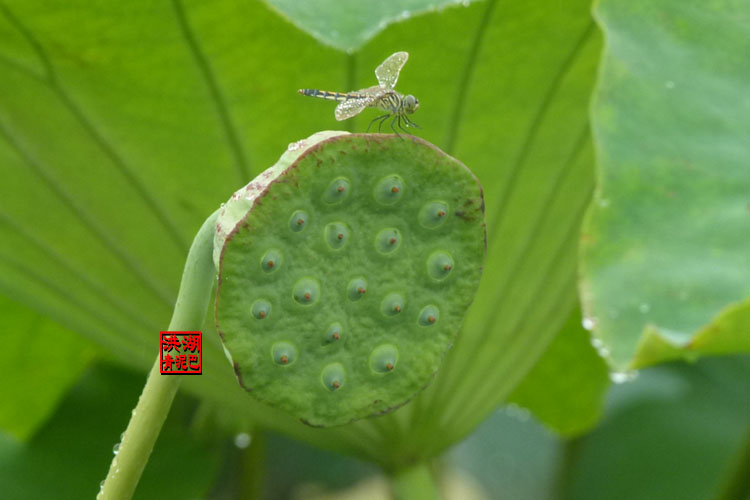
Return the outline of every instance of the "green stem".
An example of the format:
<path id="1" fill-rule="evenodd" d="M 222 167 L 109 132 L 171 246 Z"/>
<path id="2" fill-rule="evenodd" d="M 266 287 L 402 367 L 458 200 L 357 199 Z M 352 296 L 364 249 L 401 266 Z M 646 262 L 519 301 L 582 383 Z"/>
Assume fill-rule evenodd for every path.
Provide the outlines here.
<path id="1" fill-rule="evenodd" d="M 392 487 L 395 500 L 438 500 L 438 489 L 433 477 L 431 469 L 429 464 L 423 462 L 418 464 L 397 470 L 392 477 Z"/>
<path id="2" fill-rule="evenodd" d="M 97 498 L 110 500 L 131 499 L 175 396 L 181 377 L 176 375 L 162 376 L 160 372 L 159 356 L 157 356 L 136 407 L 133 411 L 132 416 Z M 213 262 L 213 240 L 214 228 L 218 214 L 218 209 L 204 223 L 196 235 L 189 252 L 184 269 L 179 292 L 168 331 L 198 331 L 203 325 L 216 273 Z M 158 347 L 155 334 L 154 348 Z"/>
<path id="3" fill-rule="evenodd" d="M 748 426 L 745 439 L 740 453 L 734 464 L 733 470 L 716 500 L 746 500 L 750 499 L 750 426 Z"/>
<path id="4" fill-rule="evenodd" d="M 256 427 L 251 433 L 252 439 L 249 447 L 244 450 L 241 459 L 241 472 L 239 480 L 239 493 L 238 498 L 245 500 L 258 500 L 263 498 L 264 463 L 267 446 L 267 434 Z"/>

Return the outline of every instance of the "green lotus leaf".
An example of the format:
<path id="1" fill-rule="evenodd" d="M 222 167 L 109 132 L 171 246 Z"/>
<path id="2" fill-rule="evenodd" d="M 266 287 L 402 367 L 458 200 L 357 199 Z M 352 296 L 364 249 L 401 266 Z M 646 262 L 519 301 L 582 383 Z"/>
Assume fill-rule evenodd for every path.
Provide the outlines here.
<path id="1" fill-rule="evenodd" d="M 737 18 L 750 15 L 750 6 L 741 0 L 702 5 L 698 8 L 686 8 L 684 2 L 603 1 L 597 6 L 596 15 L 605 32 L 607 41 L 593 110 L 595 134 L 599 150 L 600 186 L 582 234 L 582 298 L 587 327 L 592 327 L 612 365 L 621 371 L 674 357 L 668 348 L 655 348 L 656 344 L 679 346 L 714 342 L 707 339 L 715 334 L 723 336 L 723 353 L 748 351 L 746 331 L 725 335 L 728 324 L 747 325 L 747 308 L 734 309 L 731 320 L 719 314 L 727 307 L 750 296 L 750 239 L 746 238 L 750 184 L 747 165 L 750 149 L 746 124 L 750 118 L 746 95 L 750 69 L 740 55 L 750 51 L 750 38 Z M 697 345 L 689 353 L 699 355 L 712 352 Z"/>

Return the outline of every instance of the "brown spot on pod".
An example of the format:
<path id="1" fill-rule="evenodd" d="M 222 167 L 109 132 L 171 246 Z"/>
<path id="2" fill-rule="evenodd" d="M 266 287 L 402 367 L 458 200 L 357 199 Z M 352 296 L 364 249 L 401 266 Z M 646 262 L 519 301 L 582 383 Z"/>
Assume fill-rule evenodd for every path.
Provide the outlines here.
<path id="1" fill-rule="evenodd" d="M 441 281 L 447 278 L 451 273 L 454 267 L 455 263 L 451 255 L 445 251 L 435 251 L 427 258 L 427 273 L 433 280 Z"/>
<path id="2" fill-rule="evenodd" d="M 376 235 L 375 242 L 375 247 L 378 252 L 382 254 L 390 254 L 399 248 L 402 238 L 400 231 L 395 228 L 384 228 Z"/>
<path id="3" fill-rule="evenodd" d="M 297 358 L 297 349 L 295 345 L 288 341 L 281 341 L 273 344 L 271 351 L 272 360 L 278 365 L 285 366 L 291 365 Z"/>
<path id="4" fill-rule="evenodd" d="M 428 229 L 435 229 L 441 226 L 447 218 L 448 206 L 444 201 L 433 201 L 422 206 L 418 215 L 419 224 Z"/>
<path id="5" fill-rule="evenodd" d="M 330 325 L 326 331 L 324 338 L 325 343 L 335 343 L 341 339 L 343 329 L 341 323 L 335 322 Z"/>
<path id="6" fill-rule="evenodd" d="M 275 272 L 279 268 L 282 263 L 283 257 L 281 251 L 277 249 L 270 249 L 266 251 L 261 259 L 261 269 L 267 273 Z"/>
<path id="7" fill-rule="evenodd" d="M 324 367 L 321 373 L 321 381 L 324 387 L 328 389 L 329 391 L 334 392 L 338 390 L 344 385 L 346 377 L 346 371 L 341 363 L 331 363 Z"/>
<path id="8" fill-rule="evenodd" d="M 263 299 L 259 299 L 254 302 L 252 306 L 252 312 L 253 316 L 257 319 L 262 320 L 268 317 L 271 311 L 271 304 L 267 301 Z"/>
<path id="9" fill-rule="evenodd" d="M 389 293 L 383 300 L 381 304 L 381 311 L 384 315 L 389 316 L 394 316 L 402 312 L 405 305 L 404 298 L 401 294 L 397 293 Z"/>
<path id="10" fill-rule="evenodd" d="M 365 279 L 361 277 L 351 279 L 347 287 L 347 294 L 350 300 L 355 301 L 359 300 L 366 294 L 367 288 L 367 283 Z"/>
<path id="11" fill-rule="evenodd" d="M 293 297 L 296 302 L 302 305 L 310 305 L 316 302 L 320 296 L 320 285 L 317 279 L 310 277 L 305 277 L 298 280 L 293 287 Z"/>
<path id="12" fill-rule="evenodd" d="M 323 198 L 325 202 L 332 204 L 341 202 L 347 198 L 351 190 L 351 183 L 346 177 L 338 177 L 331 182 L 325 192 Z"/>
<path id="13" fill-rule="evenodd" d="M 304 230 L 308 224 L 309 217 L 308 213 L 302 210 L 296 210 L 291 216 L 289 221 L 289 225 L 290 229 L 294 232 L 300 232 Z"/>
<path id="14" fill-rule="evenodd" d="M 398 350 L 396 346 L 392 344 L 382 344 L 373 349 L 369 357 L 369 366 L 372 371 L 378 374 L 385 374 L 393 372 L 398 362 Z"/>
<path id="15" fill-rule="evenodd" d="M 428 305 L 423 308 L 420 313 L 418 319 L 418 324 L 422 326 L 432 326 L 438 321 L 439 317 L 439 309 L 434 305 Z"/>
<path id="16" fill-rule="evenodd" d="M 403 197 L 404 183 L 402 178 L 394 173 L 381 179 L 376 185 L 374 195 L 376 201 L 383 205 L 392 205 L 399 201 Z"/>
<path id="17" fill-rule="evenodd" d="M 351 232 L 348 225 L 343 222 L 333 222 L 326 225 L 324 237 L 326 242 L 331 249 L 338 250 L 344 247 L 347 243 L 350 237 Z"/>

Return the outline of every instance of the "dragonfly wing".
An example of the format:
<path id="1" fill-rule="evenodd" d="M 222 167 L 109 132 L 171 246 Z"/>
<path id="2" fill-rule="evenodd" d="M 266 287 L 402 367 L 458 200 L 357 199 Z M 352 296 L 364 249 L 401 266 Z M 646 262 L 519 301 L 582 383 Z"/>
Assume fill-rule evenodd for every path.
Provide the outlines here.
<path id="1" fill-rule="evenodd" d="M 397 52 L 388 57 L 383 63 L 376 68 L 375 73 L 378 81 L 381 87 L 387 90 L 393 89 L 398 79 L 399 73 L 408 59 L 408 53 L 403 51 Z"/>
<path id="2" fill-rule="evenodd" d="M 360 97 L 348 99 L 339 103 L 335 110 L 335 117 L 337 121 L 342 121 L 352 117 L 360 113 L 365 108 L 371 104 L 376 99 L 376 95 L 363 95 Z"/>

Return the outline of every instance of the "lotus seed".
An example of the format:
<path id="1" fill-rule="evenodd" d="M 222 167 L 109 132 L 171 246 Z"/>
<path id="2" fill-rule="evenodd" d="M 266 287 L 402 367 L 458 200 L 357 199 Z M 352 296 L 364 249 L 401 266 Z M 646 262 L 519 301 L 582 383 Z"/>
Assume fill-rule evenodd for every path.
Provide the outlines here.
<path id="1" fill-rule="evenodd" d="M 367 290 L 367 283 L 364 278 L 355 278 L 350 281 L 347 288 L 347 292 L 350 299 L 354 301 L 361 299 L 365 294 Z"/>
<path id="2" fill-rule="evenodd" d="M 261 267 L 264 271 L 268 273 L 276 271 L 282 263 L 282 256 L 281 252 L 277 249 L 269 249 L 263 256 L 261 260 Z"/>
<path id="3" fill-rule="evenodd" d="M 377 235 L 375 241 L 375 248 L 382 254 L 388 254 L 393 252 L 400 246 L 401 240 L 401 235 L 398 229 L 394 228 L 387 228 L 380 231 Z"/>
<path id="4" fill-rule="evenodd" d="M 320 285 L 317 279 L 306 277 L 296 281 L 293 290 L 293 297 L 296 302 L 303 305 L 309 305 L 315 303 L 318 299 L 320 295 Z"/>
<path id="5" fill-rule="evenodd" d="M 434 201 L 423 206 L 420 210 L 418 217 L 420 224 L 424 227 L 430 229 L 434 229 L 442 225 L 445 221 L 447 217 L 448 207 L 446 203 L 439 201 Z"/>
<path id="6" fill-rule="evenodd" d="M 255 318 L 261 320 L 266 318 L 270 313 L 271 306 L 269 302 L 261 299 L 254 302 L 252 308 L 252 313 Z"/>
<path id="7" fill-rule="evenodd" d="M 337 250 L 343 247 L 349 239 L 350 231 L 349 227 L 344 222 L 334 222 L 326 225 L 325 232 L 325 238 L 330 248 Z"/>
<path id="8" fill-rule="evenodd" d="M 301 210 L 296 210 L 292 215 L 289 222 L 290 229 L 294 232 L 299 232 L 303 231 L 307 224 L 309 216 L 306 212 Z"/>
<path id="9" fill-rule="evenodd" d="M 378 183 L 375 189 L 375 199 L 380 203 L 384 205 L 390 205 L 395 203 L 400 199 L 403 194 L 403 190 L 404 184 L 403 179 L 399 176 L 394 174 L 381 179 Z"/>
<path id="10" fill-rule="evenodd" d="M 337 390 L 342 387 L 345 381 L 345 369 L 341 363 L 330 363 L 322 370 L 321 377 L 321 381 L 326 388 L 332 392 Z"/>
<path id="11" fill-rule="evenodd" d="M 385 315 L 389 316 L 393 316 L 399 314 L 403 310 L 404 306 L 404 300 L 403 296 L 397 293 L 392 293 L 387 295 L 381 304 L 381 310 Z"/>
<path id="12" fill-rule="evenodd" d="M 333 180 L 326 191 L 323 199 L 328 203 L 337 203 L 343 201 L 349 194 L 351 186 L 349 180 L 343 177 L 340 177 Z"/>
<path id="13" fill-rule="evenodd" d="M 418 323 L 422 326 L 431 326 L 435 324 L 439 318 L 439 311 L 437 307 L 433 305 L 428 305 L 422 309 L 419 316 Z"/>
<path id="14" fill-rule="evenodd" d="M 297 359 L 297 349 L 293 343 L 285 341 L 273 343 L 271 351 L 273 361 L 279 365 L 286 366 L 291 364 Z"/>
<path id="15" fill-rule="evenodd" d="M 341 339 L 342 331 L 342 327 L 340 323 L 337 322 L 330 325 L 325 334 L 325 343 L 332 343 L 337 341 Z"/>
<path id="16" fill-rule="evenodd" d="M 398 359 L 398 350 L 393 344 L 383 344 L 372 350 L 369 359 L 369 365 L 371 370 L 376 373 L 383 374 L 392 372 L 396 367 Z"/>
<path id="17" fill-rule="evenodd" d="M 436 280 L 443 280 L 449 276 L 455 264 L 451 255 L 446 252 L 438 251 L 433 253 L 428 257 L 427 264 L 427 270 L 430 277 Z"/>

